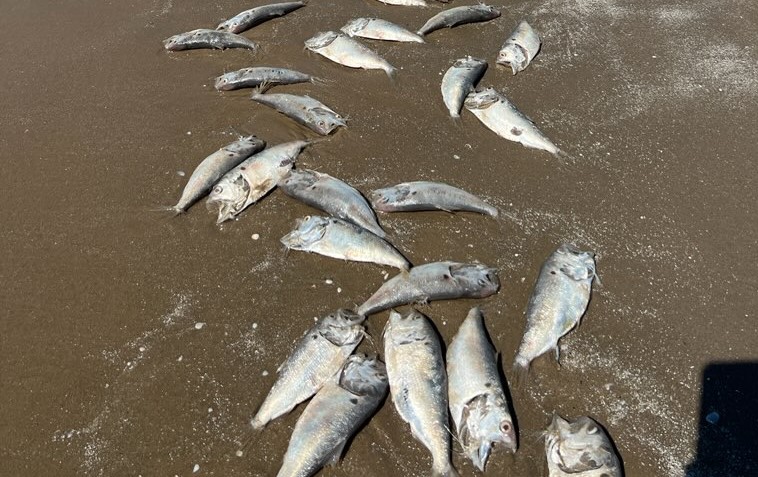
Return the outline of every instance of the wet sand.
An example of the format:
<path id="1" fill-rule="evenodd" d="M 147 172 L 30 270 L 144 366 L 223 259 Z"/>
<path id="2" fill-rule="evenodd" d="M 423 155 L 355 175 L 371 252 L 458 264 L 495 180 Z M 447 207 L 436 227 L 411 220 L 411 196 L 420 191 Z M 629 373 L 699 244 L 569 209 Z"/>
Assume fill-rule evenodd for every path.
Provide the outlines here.
<path id="1" fill-rule="evenodd" d="M 696 465 L 704 370 L 710 363 L 757 361 L 755 313 L 758 308 L 756 192 L 758 141 L 758 6 L 750 0 L 687 2 L 556 0 L 508 4 L 499 20 L 431 33 L 425 45 L 365 42 L 400 69 L 394 84 L 380 71 L 350 70 L 302 49 L 303 41 L 318 31 L 337 28 L 355 16 L 377 16 L 416 29 L 442 6 L 423 9 L 386 6 L 372 0 L 346 2 L 314 0 L 305 8 L 246 33 L 264 47 L 258 55 L 239 50 L 166 53 L 160 41 L 178 32 L 214 25 L 248 6 L 238 2 L 184 2 L 137 0 L 130 2 L 15 2 L 4 7 L 0 27 L 8 40 L 1 43 L 0 149 L 3 156 L 0 265 L 0 455 L 4 475 L 150 476 L 155 475 L 275 475 L 301 407 L 252 437 L 246 424 L 272 385 L 276 369 L 315 317 L 363 302 L 384 280 L 384 268 L 295 252 L 285 255 L 279 241 L 299 217 L 316 212 L 276 191 L 221 228 L 201 202 L 174 220 L 150 209 L 176 203 L 187 176 L 204 157 L 241 133 L 254 133 L 271 144 L 315 135 L 272 110 L 248 100 L 249 90 L 217 94 L 211 80 L 222 72 L 255 65 L 288 66 L 328 80 L 328 84 L 279 87 L 274 91 L 310 94 L 349 118 L 349 127 L 305 151 L 297 165 L 332 174 L 365 191 L 403 181 L 434 180 L 452 183 L 487 199 L 502 211 L 498 220 L 473 214 L 415 213 L 379 216 L 394 243 L 415 264 L 439 260 L 476 261 L 498 267 L 502 289 L 490 299 L 438 302 L 422 307 L 448 343 L 471 306 L 480 304 L 507 377 L 524 327 L 524 309 L 543 259 L 564 240 L 595 251 L 601 278 L 581 326 L 562 341 L 561 367 L 549 356 L 538 360 L 525 387 L 510 387 L 521 441 L 516 457 L 494 452 L 485 475 L 546 475 L 541 433 L 554 411 L 571 418 L 588 413 L 612 434 L 630 476 L 717 475 Z M 468 54 L 488 59 L 490 66 L 480 85 L 499 88 L 572 158 L 563 161 L 497 137 L 466 111 L 458 124 L 449 120 L 439 92 L 440 77 L 455 59 Z M 343 463 L 321 475 L 427 476 L 431 459 L 388 402 L 348 447 Z M 542 53 L 517 77 L 493 62 L 502 42 L 521 19 L 527 19 L 543 38 Z M 370 341 L 360 349 L 379 351 L 386 312 L 369 318 Z M 733 475 L 748 475 L 749 455 L 729 456 Z M 463 476 L 477 474 L 456 450 L 454 461 Z M 234 456 L 241 438 L 254 440 L 244 457 Z"/>

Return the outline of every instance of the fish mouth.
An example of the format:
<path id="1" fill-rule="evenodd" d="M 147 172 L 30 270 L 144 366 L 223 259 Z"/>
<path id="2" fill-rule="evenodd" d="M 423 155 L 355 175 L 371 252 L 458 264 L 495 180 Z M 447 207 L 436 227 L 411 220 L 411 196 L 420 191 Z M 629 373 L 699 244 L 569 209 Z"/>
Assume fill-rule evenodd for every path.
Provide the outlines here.
<path id="1" fill-rule="evenodd" d="M 205 205 L 209 211 L 217 213 L 217 219 L 216 223 L 219 224 L 232 219 L 238 214 L 241 209 L 238 202 L 228 200 L 220 198 L 209 198 Z"/>

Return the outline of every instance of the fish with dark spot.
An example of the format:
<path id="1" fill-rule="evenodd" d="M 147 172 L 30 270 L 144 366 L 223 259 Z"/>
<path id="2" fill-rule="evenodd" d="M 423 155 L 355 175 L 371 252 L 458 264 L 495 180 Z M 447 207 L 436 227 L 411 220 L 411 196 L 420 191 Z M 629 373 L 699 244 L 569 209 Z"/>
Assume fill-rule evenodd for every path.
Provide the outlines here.
<path id="1" fill-rule="evenodd" d="M 321 135 L 326 136 L 339 127 L 346 127 L 346 120 L 340 115 L 322 103 L 306 95 L 298 95 L 278 93 L 269 93 L 265 94 L 259 91 L 255 91 L 250 98 L 257 102 L 273 108 L 304 126 Z"/>
<path id="2" fill-rule="evenodd" d="M 163 42 L 166 50 L 173 51 L 196 49 L 222 49 L 241 48 L 253 50 L 257 50 L 259 47 L 257 43 L 242 36 L 233 33 L 207 29 L 198 29 L 191 31 L 171 36 Z"/>
<path id="3" fill-rule="evenodd" d="M 570 422 L 554 413 L 552 421 L 545 434 L 545 447 L 549 473 L 549 477 L 622 477 L 623 473 L 622 466 L 609 437 L 603 428 L 594 420 L 585 416 Z"/>
<path id="4" fill-rule="evenodd" d="M 349 357 L 342 370 L 319 390 L 303 411 L 294 427 L 278 477 L 310 477 L 327 464 L 339 462 L 347 442 L 376 411 L 388 392 L 388 379 L 385 365 L 374 357 L 369 357 L 363 354 L 357 354 Z"/>
<path id="5" fill-rule="evenodd" d="M 244 11 L 221 23 L 217 26 L 217 30 L 222 31 L 227 31 L 233 33 L 240 33 L 271 19 L 283 16 L 306 5 L 306 1 L 291 2 L 279 3 L 261 6 Z"/>
<path id="6" fill-rule="evenodd" d="M 368 196 L 376 210 L 385 212 L 442 210 L 450 212 L 455 211 L 466 211 L 479 213 L 495 217 L 499 214 L 496 208 L 488 204 L 481 199 L 461 189 L 442 183 L 421 181 L 397 184 L 391 187 L 374 190 Z"/>
<path id="7" fill-rule="evenodd" d="M 492 295 L 498 291 L 500 285 L 496 270 L 479 264 L 471 264 L 452 262 L 435 262 L 414 267 L 407 273 L 402 273 L 385 282 L 371 297 L 358 308 L 357 313 L 363 316 L 368 316 L 399 305 L 417 303 L 424 303 L 435 300 L 466 298 L 483 298 Z"/>
<path id="8" fill-rule="evenodd" d="M 426 22 L 417 33 L 422 36 L 443 28 L 451 28 L 463 24 L 488 21 L 500 17 L 500 12 L 493 7 L 482 4 L 454 7 L 443 11 L 435 15 Z"/>
<path id="9" fill-rule="evenodd" d="M 384 239 L 386 234 L 378 223 L 373 210 L 367 201 L 360 192 L 346 183 L 327 174 L 305 169 L 293 169 L 279 184 L 280 189 L 286 194 L 325 212 L 334 217 L 342 219 L 364 228 Z"/>
<path id="10" fill-rule="evenodd" d="M 348 22 L 341 30 L 341 31 L 350 36 L 356 36 L 364 38 L 391 41 L 424 43 L 424 39 L 420 36 L 398 25 L 388 21 L 376 18 L 357 18 Z"/>
<path id="11" fill-rule="evenodd" d="M 396 73 L 396 68 L 372 50 L 351 37 L 340 32 L 328 31 L 319 33 L 305 41 L 305 47 L 309 50 L 319 54 L 337 63 L 351 68 L 372 69 L 382 69 L 391 79 Z"/>

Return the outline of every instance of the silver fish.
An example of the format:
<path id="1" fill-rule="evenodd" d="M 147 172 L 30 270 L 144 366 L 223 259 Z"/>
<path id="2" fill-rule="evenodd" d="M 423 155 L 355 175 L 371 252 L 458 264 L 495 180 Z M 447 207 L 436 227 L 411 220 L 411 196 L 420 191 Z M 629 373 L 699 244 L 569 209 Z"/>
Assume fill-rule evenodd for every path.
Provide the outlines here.
<path id="1" fill-rule="evenodd" d="M 301 96 L 292 94 L 272 93 L 265 94 L 255 91 L 250 98 L 257 102 L 273 108 L 317 133 L 324 136 L 328 135 L 340 126 L 346 126 L 346 120 L 340 115 L 322 103 L 306 95 Z"/>
<path id="2" fill-rule="evenodd" d="M 466 98 L 474 89 L 476 85 L 484 74 L 488 66 L 486 61 L 468 56 L 467 57 L 456 60 L 454 64 L 449 68 L 443 77 L 441 85 L 441 89 L 444 102 L 449 111 L 451 117 L 458 118 Z"/>
<path id="3" fill-rule="evenodd" d="M 452 262 L 435 262 L 414 267 L 407 273 L 402 273 L 385 282 L 371 297 L 358 308 L 357 313 L 363 316 L 368 316 L 389 308 L 404 304 L 421 303 L 435 300 L 465 298 L 484 298 L 497 292 L 500 285 L 495 269 L 487 267 L 483 265 Z"/>
<path id="4" fill-rule="evenodd" d="M 263 149 L 266 142 L 252 135 L 247 137 L 243 137 L 223 147 L 205 158 L 194 170 L 187 183 L 177 204 L 169 208 L 177 214 L 183 213 L 193 204 L 203 196 L 207 194 L 224 174 L 247 158 Z"/>
<path id="5" fill-rule="evenodd" d="M 517 448 L 517 440 L 505 393 L 501 384 L 498 371 L 495 351 L 488 339 L 482 315 L 478 308 L 472 308 L 447 349 L 448 396 L 451 416 L 455 424 L 458 437 L 466 455 L 480 471 L 484 472 L 493 444 L 500 443 L 511 452 L 515 452 Z"/>
<path id="6" fill-rule="evenodd" d="M 408 42 L 425 43 L 424 39 L 420 36 L 398 25 L 382 19 L 374 18 L 357 18 L 348 22 L 341 30 L 341 31 L 350 36 L 356 36 L 371 39 L 402 42 Z"/>
<path id="7" fill-rule="evenodd" d="M 240 33 L 262 23 L 271 19 L 279 17 L 305 6 L 305 1 L 279 3 L 261 6 L 244 11 L 221 23 L 217 26 L 217 30 L 235 33 Z"/>
<path id="8" fill-rule="evenodd" d="M 313 76 L 293 70 L 281 68 L 267 67 L 248 67 L 232 72 L 226 73 L 216 78 L 215 83 L 215 89 L 219 91 L 227 91 L 242 88 L 248 88 L 257 87 L 265 84 L 270 85 L 293 84 L 307 82 L 317 83 L 321 81 Z"/>
<path id="9" fill-rule="evenodd" d="M 375 413 L 388 391 L 388 381 L 385 365 L 377 359 L 361 354 L 349 357 L 337 379 L 328 381 L 316 394 L 306 407 L 295 425 L 278 477 L 308 477 L 313 475 L 328 463 L 336 463 L 342 455 L 347 440 L 356 433 L 362 424 Z"/>
<path id="10" fill-rule="evenodd" d="M 554 413 L 553 419 L 545 434 L 545 447 L 549 473 L 549 477 L 622 477 L 623 473 L 622 466 L 609 437 L 600 425 L 589 417 L 579 417 L 571 423 Z"/>
<path id="11" fill-rule="evenodd" d="M 308 50 L 313 51 L 339 64 L 353 68 L 372 69 L 383 69 L 388 76 L 392 77 L 396 74 L 396 69 L 379 55 L 352 38 L 344 34 L 331 31 L 319 33 L 305 41 L 305 46 Z"/>
<path id="12" fill-rule="evenodd" d="M 310 142 L 304 141 L 294 141 L 270 147 L 252 156 L 224 175 L 213 188 L 207 201 L 209 209 L 218 208 L 218 224 L 235 217 L 251 204 L 259 200 L 275 187 L 278 183 L 292 168 L 298 155 Z"/>
<path id="13" fill-rule="evenodd" d="M 361 193 L 346 183 L 327 174 L 305 169 L 294 169 L 278 184 L 282 191 L 291 196 L 311 206 L 322 210 L 330 215 L 353 223 L 366 229 L 383 239 L 386 235 L 378 223 L 373 210 Z"/>
<path id="14" fill-rule="evenodd" d="M 380 2 L 388 5 L 409 6 L 422 6 L 424 7 L 428 5 L 425 0 L 377 0 Z"/>
<path id="15" fill-rule="evenodd" d="M 411 426 L 412 435 L 428 449 L 432 456 L 432 477 L 450 477 L 458 475 L 451 462 L 451 441 L 448 424 L 447 380 L 440 341 L 432 323 L 424 316 L 413 309 L 409 314 L 402 316 L 398 312 L 392 311 L 384 331 L 384 345 L 386 364 L 392 401 L 400 417 Z"/>
<path id="16" fill-rule="evenodd" d="M 500 12 L 493 7 L 481 4 L 455 7 L 443 11 L 435 15 L 426 22 L 417 33 L 422 36 L 442 28 L 451 28 L 463 24 L 488 21 L 496 18 L 500 16 Z"/>
<path id="17" fill-rule="evenodd" d="M 383 239 L 361 227 L 338 218 L 330 217 L 309 216 L 297 222 L 297 228 L 282 238 L 281 242 L 289 249 L 311 252 L 334 258 L 360 262 L 370 262 L 395 267 L 407 272 L 411 264 L 391 245 Z"/>
<path id="18" fill-rule="evenodd" d="M 499 214 L 496 208 L 488 204 L 481 199 L 461 189 L 442 183 L 423 181 L 418 181 L 398 184 L 394 186 L 372 191 L 368 196 L 376 210 L 384 212 L 442 210 L 450 212 L 455 211 L 467 211 L 481 213 L 495 217 Z"/>
<path id="19" fill-rule="evenodd" d="M 198 29 L 188 32 L 175 35 L 168 38 L 163 42 L 166 50 L 175 51 L 193 49 L 217 49 L 244 48 L 252 50 L 256 50 L 259 48 L 258 44 L 242 36 L 231 33 L 207 29 Z"/>
<path id="20" fill-rule="evenodd" d="M 589 303 L 592 283 L 596 274 L 596 270 L 593 252 L 581 251 L 572 244 L 563 244 L 549 256 L 543 265 L 526 309 L 526 329 L 515 360 L 514 368 L 522 374 L 527 371 L 532 360 L 553 349 L 558 360 L 559 354 L 558 340 L 578 325 Z"/>
<path id="21" fill-rule="evenodd" d="M 502 46 L 496 61 L 499 64 L 511 66 L 513 75 L 525 69 L 538 53 L 541 45 L 541 41 L 539 36 L 526 21 L 522 21 Z"/>
<path id="22" fill-rule="evenodd" d="M 296 406 L 312 396 L 331 378 L 339 371 L 365 335 L 362 318 L 348 310 L 339 310 L 322 319 L 311 327 L 309 331 L 300 339 L 292 353 L 277 371 L 278 377 L 267 396 L 250 423 L 254 429 L 262 429 L 269 422 L 289 412 Z"/>
<path id="23" fill-rule="evenodd" d="M 464 106 L 470 111 L 488 128 L 500 136 L 508 140 L 520 143 L 527 147 L 544 150 L 558 156 L 562 152 L 547 137 L 502 94 L 491 88 L 478 92 L 472 92 L 464 102 Z"/>

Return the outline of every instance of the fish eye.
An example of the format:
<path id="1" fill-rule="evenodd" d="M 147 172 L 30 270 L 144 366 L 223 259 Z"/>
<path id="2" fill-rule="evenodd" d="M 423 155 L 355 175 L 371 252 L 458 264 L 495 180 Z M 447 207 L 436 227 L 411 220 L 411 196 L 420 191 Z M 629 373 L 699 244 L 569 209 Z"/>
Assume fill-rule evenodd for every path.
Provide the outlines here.
<path id="1" fill-rule="evenodd" d="M 223 187 L 219 186 L 216 186 L 213 191 L 214 193 L 218 194 L 223 192 Z"/>
<path id="2" fill-rule="evenodd" d="M 588 426 L 586 431 L 588 435 L 589 434 L 593 434 L 597 433 L 598 428 L 593 425 L 589 425 L 591 426 Z"/>
<path id="3" fill-rule="evenodd" d="M 500 424 L 500 428 L 501 432 L 505 433 L 509 433 L 512 429 L 512 427 L 510 423 L 506 421 L 505 421 Z"/>

